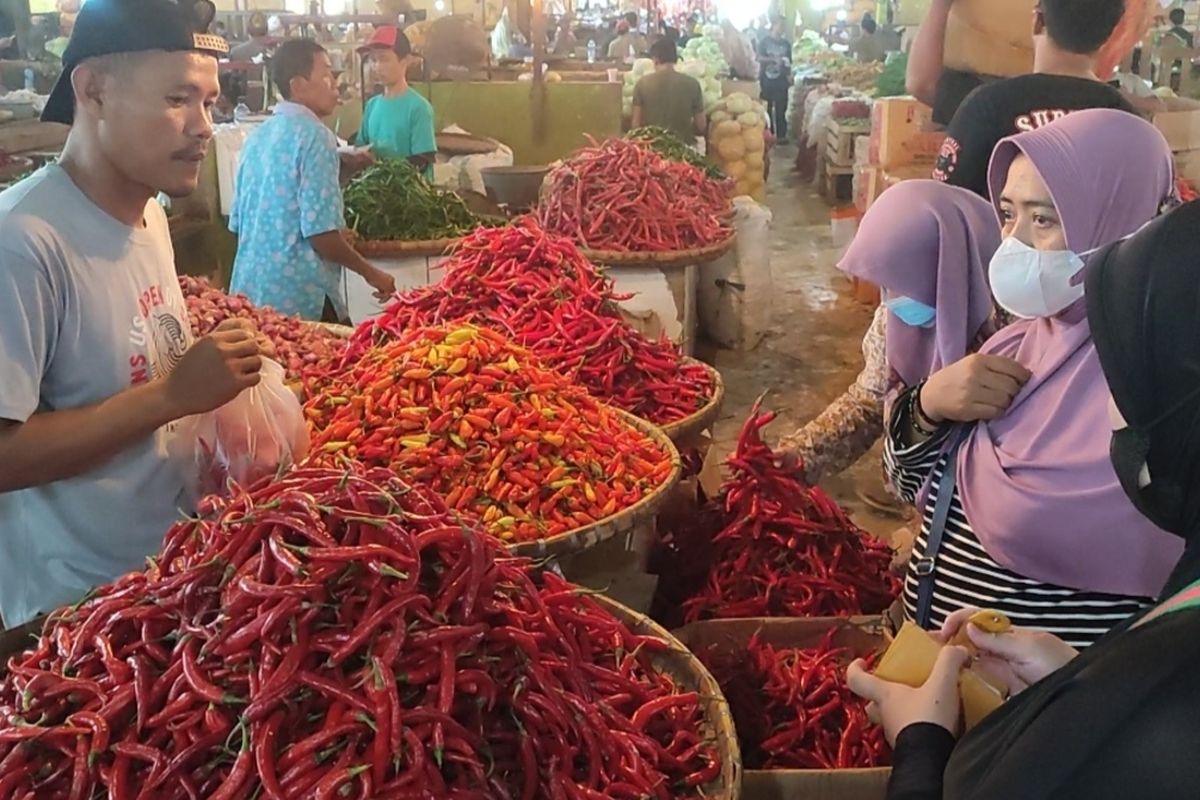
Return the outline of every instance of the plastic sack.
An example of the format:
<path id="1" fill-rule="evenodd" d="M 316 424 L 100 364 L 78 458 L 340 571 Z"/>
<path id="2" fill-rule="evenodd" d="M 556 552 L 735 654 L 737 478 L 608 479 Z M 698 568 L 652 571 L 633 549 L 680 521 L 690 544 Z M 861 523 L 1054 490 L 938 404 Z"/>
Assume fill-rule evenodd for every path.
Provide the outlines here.
<path id="1" fill-rule="evenodd" d="M 770 227 L 772 215 L 768 208 L 745 196 L 734 197 L 734 224 L 737 236 L 735 249 L 721 258 L 701 266 L 697 295 L 697 309 L 701 331 L 711 340 L 722 347 L 743 350 L 753 349 L 765 336 L 771 325 L 774 288 L 770 260 Z"/>
<path id="2" fill-rule="evenodd" d="M 178 425 L 173 441 L 178 459 L 189 472 L 188 488 L 196 499 L 212 493 L 222 493 L 230 481 L 245 486 L 271 475 L 303 458 L 308 452 L 309 438 L 301 403 L 286 383 L 284 367 L 272 360 L 264 359 L 259 383 L 214 411 L 185 418 Z"/>

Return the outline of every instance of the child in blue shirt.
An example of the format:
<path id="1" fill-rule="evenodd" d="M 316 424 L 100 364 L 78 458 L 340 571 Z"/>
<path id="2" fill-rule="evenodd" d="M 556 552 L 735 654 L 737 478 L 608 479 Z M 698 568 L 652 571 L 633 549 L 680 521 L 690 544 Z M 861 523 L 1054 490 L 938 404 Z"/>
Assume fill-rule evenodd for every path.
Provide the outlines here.
<path id="1" fill-rule="evenodd" d="M 377 157 L 387 159 L 406 159 L 428 174 L 435 159 L 437 149 L 432 105 L 426 99 L 410 88 L 407 79 L 407 70 L 417 59 L 405 34 L 394 26 L 382 26 L 376 30 L 371 40 L 362 49 L 379 81 L 384 85 L 384 93 L 368 100 L 356 144 L 370 146 Z"/>

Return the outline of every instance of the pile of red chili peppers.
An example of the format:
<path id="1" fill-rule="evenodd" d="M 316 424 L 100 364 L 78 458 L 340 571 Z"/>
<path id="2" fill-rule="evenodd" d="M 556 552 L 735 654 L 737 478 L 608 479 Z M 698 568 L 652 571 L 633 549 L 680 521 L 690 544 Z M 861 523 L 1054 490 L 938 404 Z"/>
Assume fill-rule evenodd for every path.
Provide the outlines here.
<path id="1" fill-rule="evenodd" d="M 226 320 L 241 318 L 253 321 L 261 334 L 271 340 L 275 348 L 275 358 L 285 369 L 289 380 L 301 381 L 323 374 L 340 359 L 347 346 L 346 340 L 335 336 L 318 326 L 278 312 L 268 307 L 256 307 L 245 295 L 225 293 L 212 286 L 207 279 L 180 275 L 179 282 L 187 304 L 190 325 L 194 336 L 205 336 Z"/>
<path id="2" fill-rule="evenodd" d="M 344 361 L 351 364 L 369 347 L 417 328 L 465 319 L 503 332 L 512 340 L 531 349 L 545 364 L 584 386 L 593 396 L 654 423 L 667 424 L 694 414 L 711 400 L 714 388 L 709 372 L 699 363 L 685 361 L 675 346 L 667 340 L 650 341 L 620 319 L 612 284 L 567 239 L 546 233 L 529 219 L 508 227 L 478 230 L 466 238 L 444 266 L 445 274 L 438 284 L 399 294 L 380 316 L 358 327 Z"/>
<path id="3" fill-rule="evenodd" d="M 667 160 L 641 140 L 611 139 L 578 151 L 546 175 L 537 215 L 545 230 L 566 236 L 586 248 L 601 251 L 646 253 L 694 249 L 719 244 L 733 234 L 728 220 L 731 210 L 727 187 L 709 178 L 703 169 L 678 161 Z"/>
<path id="4" fill-rule="evenodd" d="M 667 481 L 674 465 L 663 447 L 561 375 L 541 366 L 528 352 L 491 329 L 463 325 L 455 327 L 417 328 L 392 341 L 367 351 L 352 367 L 335 376 L 307 402 L 305 410 L 312 432 L 310 460 L 334 463 L 344 456 L 370 465 L 389 466 L 408 481 L 432 487 L 447 499 L 450 508 L 479 516 L 490 533 L 508 542 L 528 542 L 584 527 L 631 506 Z"/>
<path id="5" fill-rule="evenodd" d="M 698 654 L 721 686 L 731 708 L 746 769 L 840 769 L 888 766 L 891 756 L 881 728 L 868 721 L 865 701 L 849 690 L 845 682 L 845 668 L 853 657 L 849 650 L 834 646 L 832 628 L 817 647 L 807 649 L 777 648 L 754 637 L 745 647 L 733 652 L 710 650 Z"/>
<path id="6" fill-rule="evenodd" d="M 699 517 L 666 533 L 655 561 L 663 565 L 659 608 L 683 605 L 683 621 L 690 622 L 709 618 L 846 616 L 881 613 L 892 603 L 900 588 L 898 579 L 890 572 L 891 549 L 857 527 L 822 489 L 805 484 L 801 470 L 784 469 L 780 458 L 762 441 L 761 430 L 775 418 L 772 412 L 760 413 L 761 401 L 756 403 L 728 462 L 734 474 L 723 486 L 720 496 L 700 510 Z"/>
<path id="7" fill-rule="evenodd" d="M 694 796 L 721 771 L 715 749 L 703 740 L 699 698 L 651 667 L 650 656 L 668 647 L 662 640 L 637 635 L 573 586 L 509 557 L 493 539 L 464 529 L 436 496 L 401 483 L 388 472 L 307 468 L 226 499 L 209 498 L 198 519 L 177 525 L 167 535 L 163 552 L 147 569 L 100 588 L 78 605 L 54 612 L 34 648 L 10 660 L 0 691 L 0 797 L 27 800 L 153 797 L 157 800 L 390 798 L 427 800 L 661 798 Z"/>

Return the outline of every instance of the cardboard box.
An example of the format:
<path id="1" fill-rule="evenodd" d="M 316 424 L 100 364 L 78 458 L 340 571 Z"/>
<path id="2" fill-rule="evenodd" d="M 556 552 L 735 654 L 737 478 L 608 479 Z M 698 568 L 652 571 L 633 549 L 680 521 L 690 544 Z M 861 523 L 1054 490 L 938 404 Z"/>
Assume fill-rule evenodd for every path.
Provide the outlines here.
<path id="1" fill-rule="evenodd" d="M 1200 149 L 1176 152 L 1174 157 L 1177 176 L 1183 179 L 1195 187 L 1200 187 Z"/>
<path id="2" fill-rule="evenodd" d="M 1153 118 L 1153 123 L 1164 136 L 1173 151 L 1187 151 L 1200 149 L 1200 110 L 1174 111 L 1157 113 Z"/>
<path id="3" fill-rule="evenodd" d="M 857 657 L 882 648 L 884 643 L 879 617 L 860 617 L 849 619 L 812 618 L 804 619 L 749 619 L 715 620 L 690 624 L 674 633 L 693 652 L 711 648 L 723 653 L 743 648 L 756 632 L 761 640 L 778 647 L 806 648 L 816 646 L 831 627 L 836 627 L 835 645 L 848 647 Z M 885 800 L 890 768 L 844 770 L 744 770 L 741 798 L 748 800 Z"/>
<path id="4" fill-rule="evenodd" d="M 932 166 L 928 164 L 922 164 L 918 163 L 884 170 L 883 175 L 881 192 L 905 180 L 924 179 L 931 179 Z"/>
<path id="5" fill-rule="evenodd" d="M 932 164 L 936 159 L 945 138 L 945 133 L 932 130 L 932 109 L 912 97 L 880 98 L 872 105 L 871 132 L 869 147 L 869 160 L 871 164 L 890 169 L 919 163 Z"/>

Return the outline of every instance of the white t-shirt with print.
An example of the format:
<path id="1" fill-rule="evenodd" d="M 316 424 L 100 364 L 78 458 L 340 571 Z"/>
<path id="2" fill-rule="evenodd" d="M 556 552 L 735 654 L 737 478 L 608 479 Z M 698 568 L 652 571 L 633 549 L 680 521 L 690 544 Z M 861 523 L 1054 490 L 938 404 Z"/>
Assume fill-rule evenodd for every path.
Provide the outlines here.
<path id="1" fill-rule="evenodd" d="M 73 409 L 95 404 L 131 387 L 163 375 L 177 364 L 191 342 L 185 302 L 179 289 L 166 216 L 157 202 L 147 203 L 144 227 L 130 228 L 92 204 L 60 166 L 51 165 L 0 194 L 0 418 L 23 423 L 36 412 Z M 160 546 L 164 532 L 178 518 L 185 499 L 181 469 L 167 456 L 171 425 L 135 443 L 103 465 L 73 478 L 0 495 L 0 613 L 6 626 L 19 624 L 42 612 L 79 599 L 89 588 L 138 567 Z"/>

